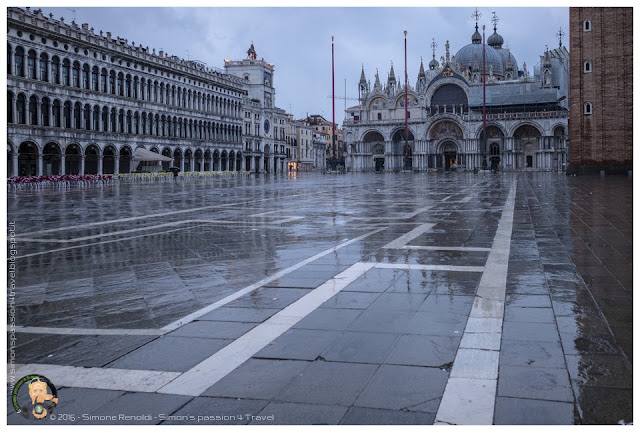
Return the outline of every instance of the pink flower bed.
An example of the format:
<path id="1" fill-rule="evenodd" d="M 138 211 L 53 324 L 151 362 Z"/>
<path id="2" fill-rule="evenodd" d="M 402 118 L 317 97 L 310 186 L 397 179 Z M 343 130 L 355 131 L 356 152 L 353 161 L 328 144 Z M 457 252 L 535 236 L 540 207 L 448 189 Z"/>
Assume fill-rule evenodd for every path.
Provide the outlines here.
<path id="1" fill-rule="evenodd" d="M 77 182 L 78 181 L 106 181 L 118 179 L 112 175 L 51 175 L 49 176 L 17 176 L 7 178 L 7 184 L 18 184 L 41 183 Z"/>

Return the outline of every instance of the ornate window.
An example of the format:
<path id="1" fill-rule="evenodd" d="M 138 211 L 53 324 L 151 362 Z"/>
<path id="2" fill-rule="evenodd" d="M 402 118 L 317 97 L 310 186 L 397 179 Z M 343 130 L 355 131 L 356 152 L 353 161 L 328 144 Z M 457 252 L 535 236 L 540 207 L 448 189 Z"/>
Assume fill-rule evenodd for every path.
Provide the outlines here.
<path id="1" fill-rule="evenodd" d="M 15 53 L 15 75 L 22 77 L 24 76 L 24 51 L 22 47 L 17 47 Z"/>
<path id="2" fill-rule="evenodd" d="M 31 96 L 29 100 L 29 124 L 32 125 L 37 125 L 38 123 L 38 119 L 37 106 L 38 104 L 37 99 L 35 96 Z"/>
<path id="3" fill-rule="evenodd" d="M 36 56 L 35 51 L 31 50 L 30 50 L 28 54 L 27 65 L 27 78 L 36 80 Z"/>
<path id="4" fill-rule="evenodd" d="M 52 82 L 56 84 L 60 84 L 60 62 L 58 57 L 54 56 L 52 59 L 51 66 Z"/>
<path id="5" fill-rule="evenodd" d="M 39 79 L 42 81 L 48 81 L 48 56 L 45 52 L 40 55 L 39 64 Z"/>

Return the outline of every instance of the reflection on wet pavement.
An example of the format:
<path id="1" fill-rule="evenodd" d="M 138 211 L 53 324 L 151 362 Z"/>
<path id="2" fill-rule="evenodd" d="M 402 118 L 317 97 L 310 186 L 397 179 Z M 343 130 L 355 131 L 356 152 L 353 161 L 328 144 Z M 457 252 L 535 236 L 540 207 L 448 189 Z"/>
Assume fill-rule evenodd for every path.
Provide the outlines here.
<path id="1" fill-rule="evenodd" d="M 18 326 L 36 328 L 18 334 L 17 362 L 178 372 L 188 371 L 358 262 L 376 264 L 197 398 L 183 400 L 175 407 L 204 406 L 207 399 L 218 401 L 249 398 L 255 413 L 280 413 L 280 424 L 314 422 L 352 424 L 372 422 L 432 423 L 450 373 L 498 227 L 514 174 L 488 176 L 453 173 L 433 175 L 373 175 L 217 178 L 173 183 L 125 184 L 83 189 L 13 192 L 8 195 L 8 219 L 16 221 L 18 244 L 16 305 Z M 632 184 L 628 178 L 568 177 L 555 174 L 518 174 L 506 289 L 494 424 L 612 424 L 632 422 Z M 160 329 L 199 311 L 204 311 L 163 336 L 143 335 L 114 336 L 99 332 L 105 329 Z M 95 330 L 95 334 L 46 334 L 49 328 Z M 123 402 L 121 393 L 109 393 L 112 408 Z M 254 284 L 256 288 L 227 302 L 228 296 Z M 216 302 L 224 303 L 210 311 L 205 309 Z M 361 235 L 363 239 L 335 248 Z"/>

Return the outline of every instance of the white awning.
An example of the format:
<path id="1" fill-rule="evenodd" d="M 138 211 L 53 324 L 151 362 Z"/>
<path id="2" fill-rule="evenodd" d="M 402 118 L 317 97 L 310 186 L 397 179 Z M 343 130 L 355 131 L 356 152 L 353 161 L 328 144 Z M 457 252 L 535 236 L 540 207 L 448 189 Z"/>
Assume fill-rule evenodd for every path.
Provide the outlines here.
<path id="1" fill-rule="evenodd" d="M 139 147 L 135 149 L 132 159 L 132 161 L 136 162 L 147 161 L 174 161 L 171 157 L 164 156 L 158 153 L 153 152 L 144 148 Z"/>

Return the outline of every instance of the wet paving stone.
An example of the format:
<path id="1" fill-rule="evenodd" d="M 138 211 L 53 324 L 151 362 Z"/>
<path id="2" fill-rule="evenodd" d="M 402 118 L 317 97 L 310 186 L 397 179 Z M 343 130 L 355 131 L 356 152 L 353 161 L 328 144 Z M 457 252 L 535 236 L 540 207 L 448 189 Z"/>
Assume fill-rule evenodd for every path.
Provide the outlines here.
<path id="1" fill-rule="evenodd" d="M 259 358 L 284 359 L 314 360 L 332 343 L 342 334 L 338 331 L 296 329 L 290 329 L 283 334 L 257 353 L 254 357 Z"/>
<path id="2" fill-rule="evenodd" d="M 210 356 L 228 344 L 230 340 L 189 337 L 180 337 L 167 335 L 152 341 L 107 365 L 112 368 L 137 369 L 184 372 Z"/>
<path id="3" fill-rule="evenodd" d="M 335 425 L 339 423 L 347 411 L 348 407 L 316 404 L 286 403 L 278 402 L 270 402 L 258 415 L 264 418 L 254 420 L 249 424 L 276 425 Z M 271 415 L 273 419 L 269 418 Z"/>
<path id="4" fill-rule="evenodd" d="M 17 361 L 114 368 L 186 371 L 357 262 L 407 264 L 484 265 L 489 251 L 440 250 L 436 247 L 492 247 L 513 174 L 490 176 L 468 174 L 321 176 L 310 174 L 293 178 L 282 176 L 220 178 L 174 184 L 120 184 L 112 187 L 9 193 L 8 216 L 22 222 L 22 254 L 36 254 L 17 260 L 21 292 L 16 298 L 19 325 L 92 329 L 158 329 L 285 269 L 285 274 L 204 315 L 164 337 L 34 335 L 19 333 Z M 619 423 L 632 421 L 632 359 L 633 353 L 632 182 L 625 178 L 566 177 L 554 174 L 522 173 L 518 177 L 502 336 L 494 423 L 521 424 Z M 456 356 L 482 273 L 374 268 L 358 278 L 201 395 L 174 408 L 184 415 L 191 409 L 205 411 L 210 404 L 233 411 L 278 415 L 264 424 L 432 424 L 448 377 L 448 365 Z M 290 267 L 379 227 L 385 229 L 287 272 Z M 384 247 L 425 222 L 434 225 L 399 249 Z M 100 244 L 32 242 L 27 239 L 72 240 L 84 236 Z M 289 392 L 295 402 L 273 400 L 295 382 L 298 388 Z M 161 223 L 180 223 L 178 230 L 154 227 Z M 342 407 L 335 404 L 342 385 L 346 389 Z M 276 221 L 294 215 L 300 218 L 283 224 Z M 231 423 L 263 422 L 253 418 Z M 62 245 L 74 248 L 50 253 Z M 303 379 L 312 365 L 316 373 Z M 157 404 L 172 409 L 165 399 Z"/>
<path id="5" fill-rule="evenodd" d="M 356 332 L 346 331 L 337 340 L 322 353 L 322 357 L 328 361 L 332 361 L 354 363 L 365 363 L 380 364 L 384 362 L 398 337 L 397 334 L 361 332 Z"/>
<path id="6" fill-rule="evenodd" d="M 421 367 L 392 365 L 381 365 L 360 395 L 353 406 L 361 407 L 436 413 L 449 374 L 441 369 Z"/>
<path id="7" fill-rule="evenodd" d="M 529 399 L 506 397 L 497 397 L 495 411 L 494 424 L 499 425 L 574 425 L 574 404 L 570 403 Z"/>
<path id="8" fill-rule="evenodd" d="M 289 402 L 339 405 L 344 406 L 351 406 L 378 368 L 378 365 L 316 361 L 295 378 L 276 398 L 276 400 Z"/>
<path id="9" fill-rule="evenodd" d="M 171 414 L 166 415 L 166 419 L 159 424 L 166 425 L 246 425 L 266 406 L 268 402 L 263 400 L 245 399 L 234 399 L 210 397 L 196 397 L 178 410 Z"/>
<path id="10" fill-rule="evenodd" d="M 261 399 L 270 400 L 279 394 L 291 381 L 305 370 L 311 364 L 306 361 L 282 360 L 250 359 L 210 388 L 203 392 L 203 396 L 214 396 L 227 398 L 254 399 Z"/>
<path id="11" fill-rule="evenodd" d="M 433 424 L 435 417 L 434 413 L 413 412 L 392 410 L 351 407 L 347 412 L 340 423 L 342 425 L 426 425 Z"/>

